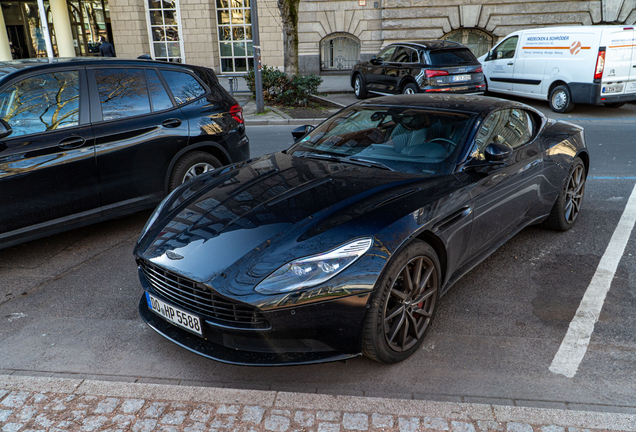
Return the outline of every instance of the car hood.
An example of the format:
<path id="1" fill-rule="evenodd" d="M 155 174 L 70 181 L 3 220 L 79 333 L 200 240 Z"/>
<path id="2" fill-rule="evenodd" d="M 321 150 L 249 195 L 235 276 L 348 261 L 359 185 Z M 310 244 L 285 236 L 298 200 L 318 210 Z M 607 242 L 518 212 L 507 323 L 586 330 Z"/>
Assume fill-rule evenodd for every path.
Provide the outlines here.
<path id="1" fill-rule="evenodd" d="M 419 204 L 409 204 L 408 198 L 445 181 L 442 177 L 433 178 L 417 175 L 315 159 L 294 157 L 280 152 L 211 176 L 202 176 L 182 187 L 165 203 L 157 219 L 138 243 L 136 255 L 203 284 L 218 276 L 228 277 L 228 268 L 238 263 L 246 274 L 237 277 L 251 280 L 252 286 L 289 260 L 325 251 L 358 236 L 369 236 L 423 204 L 421 200 L 410 200 Z M 372 213 L 374 217 L 364 217 Z"/>

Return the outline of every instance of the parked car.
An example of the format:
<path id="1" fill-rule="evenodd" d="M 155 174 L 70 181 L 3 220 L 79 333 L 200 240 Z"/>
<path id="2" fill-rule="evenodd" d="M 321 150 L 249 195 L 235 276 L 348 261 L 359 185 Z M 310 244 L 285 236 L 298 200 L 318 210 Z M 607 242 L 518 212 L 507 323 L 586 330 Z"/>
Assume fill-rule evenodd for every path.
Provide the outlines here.
<path id="1" fill-rule="evenodd" d="M 483 66 L 489 92 L 514 95 L 548 101 L 552 110 L 559 113 L 572 111 L 575 103 L 602 104 L 611 108 L 617 108 L 629 101 L 636 101 L 636 59 L 633 55 L 636 38 L 636 32 L 633 26 L 568 26 L 531 29 L 513 32 L 485 55 L 479 58 Z"/>
<path id="2" fill-rule="evenodd" d="M 140 316 L 159 334 L 189 350 L 212 359 L 235 364 L 266 365 L 313 363 L 347 358 L 363 354 L 379 362 L 396 363 L 413 354 L 421 344 L 441 296 L 460 278 L 523 228 L 538 223 L 557 230 L 570 229 L 580 213 L 589 161 L 582 127 L 552 120 L 527 105 L 479 96 L 442 95 L 409 95 L 378 98 L 349 106 L 314 129 L 306 127 L 295 132 L 302 137 L 290 149 L 204 175 L 180 187 L 161 203 L 146 225 L 134 251 L 144 292 L 139 303 Z"/>
<path id="3" fill-rule="evenodd" d="M 485 86 L 481 65 L 469 48 L 456 42 L 437 40 L 395 43 L 387 46 L 370 60 L 356 64 L 351 73 L 351 84 L 358 99 L 366 99 L 368 92 L 382 95 L 448 92 L 456 93 L 483 94 Z"/>
<path id="4" fill-rule="evenodd" d="M 249 147 L 240 106 L 219 84 L 213 70 L 200 67 L 139 60 L 103 59 L 91 57 L 71 59 L 35 59 L 0 63 L 0 229 L 0 248 L 114 217 L 156 206 L 169 191 L 195 175 L 249 158 Z"/>

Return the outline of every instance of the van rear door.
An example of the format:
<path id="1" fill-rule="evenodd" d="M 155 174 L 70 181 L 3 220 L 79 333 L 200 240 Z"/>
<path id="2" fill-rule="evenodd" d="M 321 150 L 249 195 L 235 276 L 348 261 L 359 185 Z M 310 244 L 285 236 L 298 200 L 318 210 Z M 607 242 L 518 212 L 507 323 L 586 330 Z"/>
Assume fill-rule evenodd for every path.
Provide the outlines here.
<path id="1" fill-rule="evenodd" d="M 633 66 L 636 58 L 633 54 L 634 50 L 634 44 L 635 32 L 632 27 L 619 27 L 604 31 L 602 45 L 606 46 L 605 63 L 602 79 L 601 92 L 601 98 L 608 96 L 614 96 L 627 93 L 636 93 L 636 70 Z"/>

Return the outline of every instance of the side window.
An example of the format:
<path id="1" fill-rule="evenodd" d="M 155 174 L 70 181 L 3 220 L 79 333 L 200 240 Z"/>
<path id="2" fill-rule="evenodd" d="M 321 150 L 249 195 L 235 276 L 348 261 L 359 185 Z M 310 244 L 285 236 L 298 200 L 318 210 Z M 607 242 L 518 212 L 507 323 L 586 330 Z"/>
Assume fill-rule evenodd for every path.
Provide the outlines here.
<path id="1" fill-rule="evenodd" d="M 164 86 L 158 76 L 155 70 L 149 69 L 151 70 L 146 70 L 146 74 L 148 81 L 149 90 L 152 102 L 153 111 L 159 111 L 171 108 L 174 106 Z"/>
<path id="2" fill-rule="evenodd" d="M 485 119 L 475 139 L 478 149 L 478 153 L 482 154 L 486 146 L 491 143 L 496 143 L 503 144 L 515 149 L 529 142 L 532 138 L 534 134 L 534 124 L 529 113 L 520 109 L 509 109 L 494 112 Z"/>
<path id="3" fill-rule="evenodd" d="M 413 51 L 408 48 L 404 47 L 399 47 L 396 51 L 394 56 L 392 62 L 405 63 L 410 63 L 411 61 L 411 51 Z"/>
<path id="4" fill-rule="evenodd" d="M 383 63 L 388 62 L 390 61 L 397 47 L 398 46 L 388 46 L 377 55 L 376 56 L 376 60 Z"/>
<path id="5" fill-rule="evenodd" d="M 102 111 L 103 121 L 130 117 L 150 113 L 150 105 L 148 91 L 143 69 L 96 69 L 94 72 L 97 83 Z"/>
<path id="6" fill-rule="evenodd" d="M 205 88 L 190 74 L 183 72 L 160 70 L 167 83 L 177 103 L 181 105 L 199 97 L 205 94 L 206 92 Z"/>
<path id="7" fill-rule="evenodd" d="M 0 116 L 12 127 L 13 131 L 10 138 L 75 126 L 79 125 L 79 71 L 65 71 L 44 74 L 28 78 L 12 85 L 0 94 Z"/>
<path id="8" fill-rule="evenodd" d="M 493 51 L 491 59 L 493 60 L 500 59 L 507 59 L 514 58 L 516 50 L 518 40 L 518 36 L 514 36 L 507 39 L 495 48 Z"/>
<path id="9" fill-rule="evenodd" d="M 420 62 L 417 50 L 410 50 L 411 52 L 411 63 L 418 63 Z"/>

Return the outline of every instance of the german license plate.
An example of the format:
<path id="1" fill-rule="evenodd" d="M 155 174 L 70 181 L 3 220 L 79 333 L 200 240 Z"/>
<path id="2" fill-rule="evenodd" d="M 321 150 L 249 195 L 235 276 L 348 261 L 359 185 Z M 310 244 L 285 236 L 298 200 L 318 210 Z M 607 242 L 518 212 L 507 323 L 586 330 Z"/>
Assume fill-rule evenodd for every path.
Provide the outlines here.
<path id="1" fill-rule="evenodd" d="M 146 292 L 146 297 L 149 308 L 154 312 L 170 322 L 189 331 L 202 336 L 201 323 L 200 318 L 182 310 L 182 309 L 172 306 Z"/>
<path id="2" fill-rule="evenodd" d="M 452 81 L 454 82 L 463 81 L 467 81 L 471 79 L 471 75 L 467 74 L 463 75 L 458 75 L 452 76 Z"/>
<path id="3" fill-rule="evenodd" d="M 612 85 L 603 87 L 602 92 L 605 93 L 612 93 L 621 92 L 623 88 L 623 87 L 622 83 L 621 85 Z"/>

